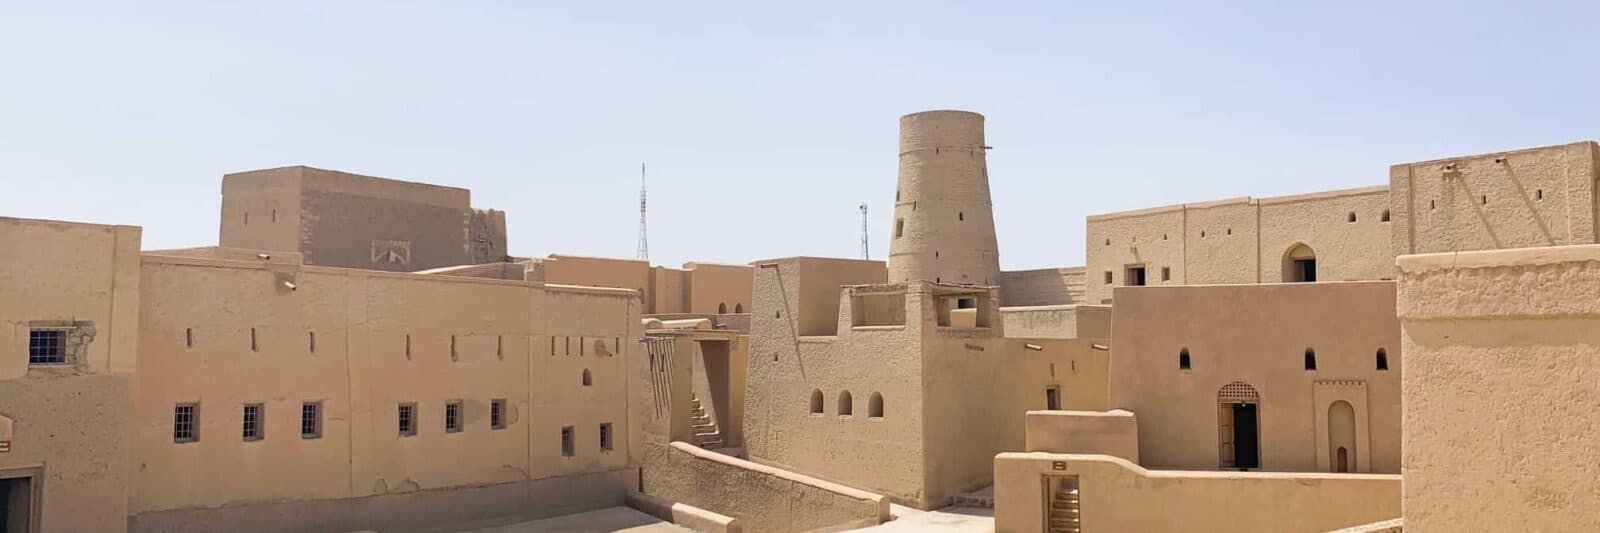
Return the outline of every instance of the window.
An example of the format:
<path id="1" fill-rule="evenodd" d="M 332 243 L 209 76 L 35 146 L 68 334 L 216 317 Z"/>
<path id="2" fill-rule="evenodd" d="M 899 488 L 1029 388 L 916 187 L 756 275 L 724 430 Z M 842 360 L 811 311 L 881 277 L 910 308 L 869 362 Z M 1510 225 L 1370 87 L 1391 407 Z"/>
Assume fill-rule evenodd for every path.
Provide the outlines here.
<path id="1" fill-rule="evenodd" d="M 1206 231 L 1202 230 L 1200 232 L 1200 236 L 1201 238 L 1205 238 L 1206 236 Z"/>
<path id="2" fill-rule="evenodd" d="M 303 439 L 316 439 L 322 436 L 322 401 L 303 402 L 301 417 L 301 435 Z"/>
<path id="3" fill-rule="evenodd" d="M 1386 351 L 1384 348 L 1378 348 L 1376 355 L 1376 370 L 1381 371 L 1387 371 L 1389 369 Z"/>
<path id="4" fill-rule="evenodd" d="M 64 364 L 69 362 L 67 357 L 66 344 L 67 331 L 60 329 L 32 329 L 29 334 L 29 364 Z"/>
<path id="5" fill-rule="evenodd" d="M 272 208 L 271 213 L 271 222 L 276 222 L 277 218 L 277 210 Z"/>
<path id="6" fill-rule="evenodd" d="M 463 405 L 460 400 L 447 402 L 445 406 L 445 433 L 458 433 L 462 431 L 463 427 L 463 415 L 462 411 Z"/>
<path id="7" fill-rule="evenodd" d="M 193 335 L 192 328 L 186 328 L 185 333 L 185 337 L 186 347 L 193 347 L 194 343 L 194 339 Z"/>
<path id="8" fill-rule="evenodd" d="M 814 390 L 811 395 L 810 402 L 810 414 L 824 414 L 823 395 L 819 390 Z"/>
<path id="9" fill-rule="evenodd" d="M 459 359 L 458 350 L 457 335 L 450 335 L 450 357 L 452 361 L 458 361 Z"/>
<path id="10" fill-rule="evenodd" d="M 582 375 L 582 385 L 586 387 L 592 385 L 592 375 L 588 369 L 584 369 Z"/>
<path id="11" fill-rule="evenodd" d="M 1351 223 L 1355 223 L 1357 221 L 1357 217 L 1356 212 L 1352 211 L 1347 214 L 1347 222 Z"/>
<path id="12" fill-rule="evenodd" d="M 728 309 L 725 303 L 719 303 L 718 310 L 718 314 L 727 314 Z"/>
<path id="13" fill-rule="evenodd" d="M 175 406 L 173 431 L 174 441 L 179 443 L 194 442 L 198 440 L 198 403 L 180 403 Z"/>
<path id="14" fill-rule="evenodd" d="M 308 349 L 310 353 L 315 353 L 316 349 L 316 341 L 315 332 L 308 332 Z"/>
<path id="15" fill-rule="evenodd" d="M 507 399 L 493 399 L 490 404 L 491 410 L 490 415 L 491 429 L 499 430 L 507 428 L 506 421 L 506 415 Z"/>
<path id="16" fill-rule="evenodd" d="M 503 360 L 504 356 L 503 343 L 503 335 L 497 335 L 496 354 L 497 359 Z"/>
<path id="17" fill-rule="evenodd" d="M 612 435 L 612 423 L 602 423 L 599 427 L 600 449 L 603 451 L 609 451 L 613 450 Z"/>
<path id="18" fill-rule="evenodd" d="M 869 397 L 869 408 L 868 417 L 880 419 L 884 417 L 884 413 L 883 398 L 881 394 L 877 392 L 873 392 Z"/>
<path id="19" fill-rule="evenodd" d="M 262 423 L 264 411 L 264 404 L 247 404 L 243 406 L 242 429 L 242 439 L 245 441 L 257 441 L 262 439 Z"/>
<path id="20" fill-rule="evenodd" d="M 243 219 L 243 223 L 244 225 L 248 225 L 249 221 L 249 214 L 247 210 L 244 214 Z"/>
<path id="21" fill-rule="evenodd" d="M 1059 386 L 1051 386 L 1046 388 L 1046 410 L 1061 410 L 1060 393 Z"/>
<path id="22" fill-rule="evenodd" d="M 742 314 L 745 312 L 742 303 L 736 303 L 734 310 L 734 314 Z"/>
<path id="23" fill-rule="evenodd" d="M 1165 282 L 1166 281 L 1170 281 L 1171 277 L 1170 272 L 1170 267 L 1161 267 L 1161 280 Z"/>
<path id="24" fill-rule="evenodd" d="M 562 457 L 572 457 L 575 455 L 574 426 L 564 426 L 561 430 L 561 435 Z"/>
<path id="25" fill-rule="evenodd" d="M 1180 349 L 1179 360 L 1179 366 L 1180 370 L 1187 370 L 1191 369 L 1191 363 L 1190 352 L 1186 348 Z"/>
<path id="26" fill-rule="evenodd" d="M 895 223 L 894 233 L 894 237 L 899 238 L 903 236 L 904 232 L 904 219 L 897 219 Z"/>
<path id="27" fill-rule="evenodd" d="M 257 329 L 253 327 L 250 330 L 250 348 L 252 352 L 258 351 L 259 346 L 258 341 Z"/>
<path id="28" fill-rule="evenodd" d="M 1432 210 L 1436 208 L 1436 201 L 1431 199 L 1430 198 L 1429 205 L 1429 209 Z"/>
<path id="29" fill-rule="evenodd" d="M 412 357 L 412 350 L 411 335 L 406 333 L 404 340 L 404 354 L 406 359 L 411 361 Z"/>
<path id="30" fill-rule="evenodd" d="M 554 356 L 556 353 L 556 340 L 554 336 L 550 336 L 550 344 L 549 355 Z"/>
<path id="31" fill-rule="evenodd" d="M 1315 371 L 1317 368 L 1316 358 L 1314 350 L 1310 348 L 1306 348 L 1304 355 L 1304 369 L 1308 371 Z"/>
<path id="32" fill-rule="evenodd" d="M 1543 198 L 1542 189 L 1537 189 L 1536 192 L 1535 199 L 1538 200 L 1542 200 Z"/>
<path id="33" fill-rule="evenodd" d="M 1283 282 L 1317 282 L 1317 264 L 1315 252 L 1308 246 L 1304 244 L 1297 244 L 1286 252 L 1283 262 Z"/>
<path id="34" fill-rule="evenodd" d="M 1145 268 L 1142 266 L 1128 266 L 1126 269 L 1124 284 L 1128 286 L 1142 286 L 1146 285 Z"/>
<path id="35" fill-rule="evenodd" d="M 1104 284 L 1109 285 L 1113 283 L 1113 274 L 1109 271 L 1105 271 L 1103 274 Z"/>
<path id="36" fill-rule="evenodd" d="M 1485 195 L 1481 195 L 1480 197 L 1481 205 L 1486 205 L 1487 203 L 1487 196 Z"/>
<path id="37" fill-rule="evenodd" d="M 956 305 L 956 309 L 977 309 L 976 298 L 970 297 L 957 298 Z"/>
<path id="38" fill-rule="evenodd" d="M 1391 221 L 1391 215 L 1389 210 L 1386 209 L 1381 212 L 1380 221 L 1386 223 Z"/>
<path id="39" fill-rule="evenodd" d="M 400 437 L 408 437 L 416 435 L 417 431 L 417 419 L 416 404 L 412 403 L 402 403 L 398 405 L 397 414 L 397 421 L 398 433 Z"/>
<path id="40" fill-rule="evenodd" d="M 1111 239 L 1107 238 L 1104 241 L 1105 246 L 1110 246 L 1111 244 Z"/>
<path id="41" fill-rule="evenodd" d="M 837 414 L 840 416 L 851 416 L 853 413 L 853 402 L 852 397 L 849 391 L 842 391 L 838 397 L 837 408 Z"/>

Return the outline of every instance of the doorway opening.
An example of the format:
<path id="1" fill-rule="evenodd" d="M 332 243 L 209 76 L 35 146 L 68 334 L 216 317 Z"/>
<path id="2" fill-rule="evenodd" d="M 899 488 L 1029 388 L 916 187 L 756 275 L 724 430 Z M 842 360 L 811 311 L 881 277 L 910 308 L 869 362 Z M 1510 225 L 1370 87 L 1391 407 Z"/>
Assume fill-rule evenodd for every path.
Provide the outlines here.
<path id="1" fill-rule="evenodd" d="M 31 469 L 0 471 L 0 529 L 5 533 L 30 533 L 38 530 L 39 497 L 41 493 L 39 471 Z"/>
<path id="2" fill-rule="evenodd" d="M 1220 468 L 1225 469 L 1249 470 L 1260 468 L 1259 423 L 1259 396 L 1253 387 L 1243 382 L 1236 381 L 1220 389 L 1218 399 Z"/>
<path id="3" fill-rule="evenodd" d="M 1144 265 L 1126 266 L 1125 279 L 1126 286 L 1146 286 L 1146 273 Z"/>
<path id="4" fill-rule="evenodd" d="M 1061 410 L 1060 391 L 1058 386 L 1051 386 L 1046 389 L 1046 398 L 1047 410 Z"/>
<path id="5" fill-rule="evenodd" d="M 1314 251 L 1308 246 L 1304 244 L 1296 244 L 1285 253 L 1283 264 L 1283 282 L 1317 282 L 1317 263 Z"/>

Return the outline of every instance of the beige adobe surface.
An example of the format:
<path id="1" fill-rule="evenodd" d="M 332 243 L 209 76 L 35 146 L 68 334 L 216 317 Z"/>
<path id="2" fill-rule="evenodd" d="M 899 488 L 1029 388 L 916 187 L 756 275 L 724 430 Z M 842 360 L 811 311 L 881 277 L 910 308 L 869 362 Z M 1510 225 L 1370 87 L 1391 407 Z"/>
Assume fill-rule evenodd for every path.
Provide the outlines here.
<path id="1" fill-rule="evenodd" d="M 1114 456 L 1030 453 L 1001 453 L 995 460 L 996 531 L 1026 533 L 1045 532 L 1047 499 L 1040 492 L 1042 487 L 1074 478 L 1078 484 L 1082 531 L 1129 533 L 1160 531 L 1212 532 L 1265 531 L 1320 532 L 1392 518 L 1400 513 L 1401 478 L 1397 475 L 1294 473 L 1151 471 Z"/>
<path id="2" fill-rule="evenodd" d="M 302 166 L 293 166 L 224 175 L 219 244 L 223 247 L 303 253 L 305 264 L 409 272 L 447 266 L 503 261 L 506 256 L 505 212 L 471 209 L 469 191 L 465 189 L 366 176 Z"/>
<path id="3" fill-rule="evenodd" d="M 130 457 L 128 441 L 132 416 L 132 386 L 139 335 L 138 321 L 140 228 L 0 217 L 0 302 L 0 408 L 10 448 L 0 456 L 0 477 L 31 474 L 40 521 L 57 531 L 119 531 L 126 525 Z M 34 327 L 70 327 L 69 363 L 61 365 L 28 365 L 29 330 Z"/>
<path id="4" fill-rule="evenodd" d="M 1600 406 L 1596 386 L 1600 378 L 1600 245 L 1404 256 L 1400 260 L 1399 310 L 1406 349 L 1404 470 L 1405 528 L 1418 531 L 1511 530 L 1592 531 L 1600 528 L 1600 444 Z"/>
<path id="5" fill-rule="evenodd" d="M 954 284 L 992 286 L 1000 282 L 1000 273 L 989 186 L 984 139 L 984 116 L 964 111 L 939 110 L 908 114 L 900 118 L 899 174 L 895 197 L 895 208 L 889 255 L 889 282 L 924 280 Z"/>
<path id="6" fill-rule="evenodd" d="M 1400 467 L 1400 391 L 1402 353 L 1398 320 L 1394 317 L 1394 282 L 1337 282 L 1116 289 L 1110 406 L 1138 414 L 1141 465 L 1161 469 L 1211 470 L 1220 467 L 1218 395 L 1223 387 L 1237 381 L 1250 385 L 1259 395 L 1259 435 L 1261 468 L 1269 471 L 1332 472 L 1327 450 L 1329 446 L 1327 413 L 1334 402 L 1348 402 L 1355 412 L 1354 472 L 1397 473 Z M 1309 348 L 1315 352 L 1316 370 L 1305 370 L 1305 353 Z M 1376 369 L 1376 352 L 1385 351 L 1389 370 Z M 1191 369 L 1180 369 L 1180 352 L 1189 350 Z"/>

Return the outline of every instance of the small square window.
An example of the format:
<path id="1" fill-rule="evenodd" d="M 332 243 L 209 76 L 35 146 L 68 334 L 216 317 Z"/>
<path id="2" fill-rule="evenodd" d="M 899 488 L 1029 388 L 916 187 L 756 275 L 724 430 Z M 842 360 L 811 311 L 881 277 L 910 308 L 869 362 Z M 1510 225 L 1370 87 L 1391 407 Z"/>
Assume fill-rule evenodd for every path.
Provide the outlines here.
<path id="1" fill-rule="evenodd" d="M 264 409 L 264 404 L 247 404 L 243 406 L 242 431 L 242 437 L 244 441 L 256 441 L 263 439 L 262 424 Z"/>
<path id="2" fill-rule="evenodd" d="M 32 329 L 29 335 L 29 364 L 64 364 L 69 362 L 67 357 L 66 350 L 67 331 L 60 329 Z"/>
<path id="3" fill-rule="evenodd" d="M 412 403 L 403 403 L 398 406 L 397 415 L 399 437 L 408 437 L 415 436 L 417 432 L 416 404 Z"/>
<path id="4" fill-rule="evenodd" d="M 1165 282 L 1166 281 L 1170 281 L 1171 277 L 1170 267 L 1161 267 L 1161 280 Z"/>
<path id="5" fill-rule="evenodd" d="M 198 440 L 198 403 L 180 403 L 175 406 L 173 431 L 174 441 L 179 443 L 194 442 Z"/>
<path id="6" fill-rule="evenodd" d="M 609 451 L 613 450 L 612 435 L 612 423 L 602 423 L 599 428 L 600 448 L 603 451 Z"/>
<path id="7" fill-rule="evenodd" d="M 303 403 L 302 407 L 301 422 L 301 434 L 303 439 L 316 439 L 322 436 L 323 417 L 322 410 L 323 405 L 321 401 L 309 401 Z"/>
<path id="8" fill-rule="evenodd" d="M 1113 284 L 1113 275 L 1111 271 L 1106 271 L 1103 273 L 1104 283 L 1108 285 Z"/>
<path id="9" fill-rule="evenodd" d="M 445 411 L 445 429 L 446 433 L 457 433 L 462 431 L 462 402 L 458 401 L 446 402 Z"/>
<path id="10" fill-rule="evenodd" d="M 564 426 L 561 430 L 561 435 L 562 457 L 572 457 L 575 455 L 574 426 Z"/>
<path id="11" fill-rule="evenodd" d="M 491 428 L 497 430 L 507 428 L 505 418 L 506 414 L 507 400 L 503 399 L 493 399 L 491 402 Z"/>

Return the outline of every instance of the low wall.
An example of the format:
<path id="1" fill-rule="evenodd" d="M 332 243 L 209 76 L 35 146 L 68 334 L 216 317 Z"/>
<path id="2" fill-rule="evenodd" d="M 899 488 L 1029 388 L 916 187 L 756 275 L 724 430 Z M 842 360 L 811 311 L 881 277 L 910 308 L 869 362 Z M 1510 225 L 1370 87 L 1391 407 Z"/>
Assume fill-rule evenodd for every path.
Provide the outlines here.
<path id="1" fill-rule="evenodd" d="M 604 472 L 467 488 L 436 490 L 337 500 L 319 500 L 149 512 L 128 518 L 128 531 L 174 533 L 226 531 L 237 533 L 264 532 L 321 531 L 443 532 L 495 526 L 624 505 L 628 489 L 638 478 L 638 470 L 629 468 Z"/>
<path id="2" fill-rule="evenodd" d="M 1004 307 L 998 309 L 1008 338 L 1051 338 L 1062 339 L 1085 338 L 1109 338 L 1111 334 L 1111 307 L 1102 305 L 1050 305 L 1046 306 Z"/>
<path id="3" fill-rule="evenodd" d="M 626 500 L 629 507 L 700 533 L 742 533 L 741 523 L 737 519 L 681 503 L 631 490 L 627 495 Z"/>
<path id="4" fill-rule="evenodd" d="M 1076 477 L 1079 491 L 1081 530 L 1103 532 L 1235 532 L 1240 531 L 1321 532 L 1399 517 L 1401 480 L 1399 475 L 1172 471 L 1151 471 L 1112 456 L 1028 452 L 999 454 L 995 461 L 995 527 L 1000 532 L 1045 532 L 1047 497 L 1044 488 L 1047 476 Z"/>
<path id="5" fill-rule="evenodd" d="M 653 446 L 644 468 L 643 487 L 645 493 L 736 518 L 745 530 L 773 533 L 826 530 L 841 530 L 879 524 L 889 519 L 889 501 L 887 497 L 705 450 L 683 442 L 674 442 L 667 446 Z"/>
<path id="6" fill-rule="evenodd" d="M 1327 533 L 1402 533 L 1404 520 L 1400 518 L 1393 519 L 1341 529 Z"/>
<path id="7" fill-rule="evenodd" d="M 1123 410 L 1105 411 L 1027 411 L 1026 416 L 1026 428 L 1025 451 L 1073 454 L 1097 454 L 1115 456 L 1138 465 L 1138 439 L 1136 418 L 1133 412 Z"/>

